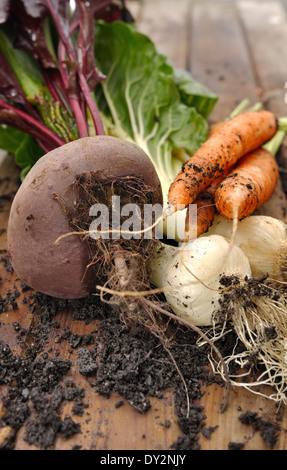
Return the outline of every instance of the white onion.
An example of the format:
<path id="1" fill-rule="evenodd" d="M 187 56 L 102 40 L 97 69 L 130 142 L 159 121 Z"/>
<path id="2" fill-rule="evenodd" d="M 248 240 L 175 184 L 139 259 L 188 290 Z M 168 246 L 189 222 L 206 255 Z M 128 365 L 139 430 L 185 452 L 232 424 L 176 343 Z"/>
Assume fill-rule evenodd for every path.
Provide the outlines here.
<path id="1" fill-rule="evenodd" d="M 168 270 L 169 264 L 171 264 L 175 256 L 179 252 L 179 248 L 171 245 L 166 244 L 162 244 L 150 262 L 148 267 L 149 271 L 149 279 L 151 283 L 160 288 L 165 284 L 165 275 Z"/>
<path id="2" fill-rule="evenodd" d="M 287 239 L 286 224 L 282 221 L 272 217 L 268 216 L 253 215 L 239 221 L 235 237 L 235 242 L 243 251 L 249 260 L 253 276 L 258 277 L 268 274 L 270 278 L 287 281 Z M 216 216 L 213 224 L 208 231 L 203 237 L 213 234 L 218 234 L 230 240 L 232 229 L 232 221 L 226 219 L 221 216 Z"/>
<path id="3" fill-rule="evenodd" d="M 199 326 L 212 325 L 213 315 L 220 307 L 219 300 L 221 295 L 219 290 L 220 284 L 220 277 L 223 273 L 228 276 L 234 275 L 241 278 L 252 275 L 248 259 L 239 247 L 235 245 L 230 249 L 230 243 L 223 237 L 219 235 L 211 235 L 192 240 L 180 249 L 163 248 L 153 260 L 151 280 L 158 287 L 166 287 L 165 294 L 167 300 L 175 314 Z M 196 279 L 193 274 L 200 280 Z"/>

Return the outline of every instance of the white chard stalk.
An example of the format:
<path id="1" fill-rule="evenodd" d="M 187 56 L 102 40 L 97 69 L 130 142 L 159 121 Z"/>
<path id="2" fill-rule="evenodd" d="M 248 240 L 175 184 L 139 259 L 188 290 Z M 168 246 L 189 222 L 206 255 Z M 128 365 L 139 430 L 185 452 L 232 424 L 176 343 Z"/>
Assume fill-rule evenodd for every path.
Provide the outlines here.
<path id="1" fill-rule="evenodd" d="M 242 250 L 249 259 L 253 277 L 259 277 L 267 274 L 270 278 L 281 281 L 287 281 L 287 245 L 286 224 L 278 219 L 268 216 L 253 215 L 239 221 L 234 241 Z M 232 232 L 233 222 L 218 215 L 215 217 L 214 222 L 206 234 L 201 237 L 208 236 L 212 234 L 218 234 L 230 240 Z"/>

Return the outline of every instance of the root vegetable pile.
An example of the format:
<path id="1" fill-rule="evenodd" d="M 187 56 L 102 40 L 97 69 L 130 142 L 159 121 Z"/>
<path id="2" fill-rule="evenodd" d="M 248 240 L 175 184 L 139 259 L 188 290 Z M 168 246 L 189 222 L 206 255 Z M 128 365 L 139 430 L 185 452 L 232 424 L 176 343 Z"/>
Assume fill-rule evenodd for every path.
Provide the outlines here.
<path id="1" fill-rule="evenodd" d="M 242 368 L 248 367 L 246 388 L 252 391 L 260 384 L 272 386 L 268 397 L 279 402 L 287 403 L 286 358 L 287 313 L 285 288 L 286 280 L 286 224 L 272 217 L 256 216 L 252 214 L 272 196 L 277 184 L 279 173 L 275 155 L 285 133 L 285 118 L 277 120 L 271 112 L 253 111 L 240 114 L 217 127 L 211 135 L 179 173 L 170 187 L 169 196 L 169 206 L 165 213 L 165 218 L 177 210 L 178 205 L 186 207 L 194 202 L 197 207 L 197 215 L 187 210 L 184 244 L 175 251 L 164 248 L 158 252 L 157 265 L 151 271 L 154 284 L 161 287 L 175 312 L 193 324 L 210 327 L 212 341 L 218 340 L 231 324 L 245 348 L 242 354 L 226 357 L 225 367 L 233 363 L 240 363 Z M 250 365 L 254 356 L 259 367 L 263 366 L 263 372 L 254 371 Z M 221 369 L 223 362 L 213 368 L 226 377 L 226 370 Z M 232 264 L 235 249 L 236 264 Z M 198 223 L 196 232 L 194 226 L 198 216 Z"/>
<path id="2" fill-rule="evenodd" d="M 211 345 L 219 358 L 218 370 L 228 379 L 224 361 L 213 342 L 199 327 L 219 326 L 223 330 L 230 321 L 250 356 L 258 353 L 259 344 L 267 344 L 264 354 L 258 355 L 269 372 L 264 357 L 281 362 L 283 354 L 273 354 L 280 343 L 273 344 L 269 337 L 260 343 L 262 325 L 252 322 L 263 314 L 264 320 L 263 329 L 277 328 L 276 320 L 283 325 L 278 334 L 285 334 L 286 299 L 278 286 L 270 283 L 268 276 L 275 274 L 273 281 L 286 281 L 285 254 L 281 269 L 256 269 L 256 256 L 252 257 L 239 233 L 239 225 L 253 216 L 253 212 L 271 197 L 278 180 L 278 167 L 274 156 L 286 128 L 286 121 L 265 110 L 241 112 L 217 127 L 209 137 L 207 118 L 218 98 L 188 75 L 173 68 L 147 37 L 137 32 L 124 6 L 106 10 L 106 1 L 100 8 L 97 2 L 76 2 L 75 12 L 70 13 L 68 1 L 43 0 L 42 4 L 20 1 L 19 13 L 12 4 L 2 8 L 3 23 L 0 27 L 0 63 L 9 79 L 7 86 L 0 86 L 0 122 L 8 143 L 5 149 L 15 153 L 16 161 L 23 169 L 21 176 L 23 181 L 13 201 L 7 233 L 9 254 L 16 273 L 25 283 L 40 292 L 58 298 L 75 299 L 97 294 L 102 301 L 115 305 L 124 312 L 124 317 L 148 327 L 167 348 L 165 327 L 161 326 L 161 314 L 191 328 Z M 182 239 L 178 226 L 171 243 L 185 240 L 183 246 L 170 246 L 157 239 L 155 227 L 158 219 L 152 220 L 148 227 L 144 224 L 146 206 L 168 206 L 159 217 L 163 223 L 161 235 L 170 238 L 166 223 L 193 204 L 197 205 L 197 214 L 187 211 Z M 285 367 L 271 369 L 271 385 L 279 383 L 281 387 L 275 397 L 285 400 Z M 232 221 L 228 235 L 211 230 L 218 214 Z M 9 26 L 19 24 L 20 10 L 27 20 L 11 37 Z M 21 80 L 24 60 L 29 60 L 30 80 Z M 247 286 L 252 286 L 252 309 L 246 299 Z M 138 209 L 131 223 L 128 218 L 131 203 Z M 256 340 L 246 340 L 250 331 L 255 332 Z M 162 304 L 154 294 L 164 294 Z M 115 199 L 120 197 L 120 206 L 115 208 Z M 276 314 L 270 318 L 265 307 Z M 35 35 L 41 48 L 35 47 Z M 26 25 L 32 24 L 33 35 Z M 27 34 L 32 42 L 23 41 Z M 20 46 L 15 53 L 14 42 Z M 254 280 L 260 271 L 262 278 Z M 220 315 L 224 301 L 224 314 Z"/>

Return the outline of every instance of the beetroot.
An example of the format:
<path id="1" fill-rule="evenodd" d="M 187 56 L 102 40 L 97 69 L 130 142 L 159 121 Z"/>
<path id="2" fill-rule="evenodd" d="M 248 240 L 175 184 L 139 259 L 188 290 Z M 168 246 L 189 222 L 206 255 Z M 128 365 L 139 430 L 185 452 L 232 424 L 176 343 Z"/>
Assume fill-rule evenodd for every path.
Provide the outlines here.
<path id="1" fill-rule="evenodd" d="M 7 233 L 8 247 L 12 265 L 19 278 L 28 285 L 36 290 L 54 297 L 75 299 L 83 297 L 95 292 L 97 283 L 107 282 L 115 266 L 120 266 L 120 259 L 128 264 L 140 256 L 144 261 L 152 253 L 151 245 L 155 240 L 113 239 L 95 239 L 82 233 L 88 229 L 94 218 L 88 215 L 92 203 L 101 203 L 110 206 L 112 195 L 119 195 L 124 204 L 132 202 L 139 204 L 141 208 L 147 203 L 162 203 L 162 195 L 160 183 L 150 158 L 136 145 L 110 136 L 81 137 L 51 151 L 37 161 L 30 171 L 16 194 L 11 209 Z M 144 276 L 144 270 L 139 269 L 133 278 Z M 78 232 L 71 236 L 66 236 L 56 243 L 59 237 L 71 232 Z"/>

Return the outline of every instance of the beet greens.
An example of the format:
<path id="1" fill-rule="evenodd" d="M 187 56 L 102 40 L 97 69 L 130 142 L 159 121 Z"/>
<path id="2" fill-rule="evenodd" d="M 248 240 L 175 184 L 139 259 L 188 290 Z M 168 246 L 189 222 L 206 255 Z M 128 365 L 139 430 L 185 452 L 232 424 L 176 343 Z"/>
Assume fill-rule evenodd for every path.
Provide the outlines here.
<path id="1" fill-rule="evenodd" d="M 192 78 L 188 72 L 175 70 L 168 62 L 167 58 L 158 52 L 148 37 L 137 32 L 131 15 L 124 3 L 111 0 L 94 0 L 87 2 L 76 0 L 72 9 L 69 0 L 5 0 L 0 5 L 0 147 L 14 154 L 16 162 L 22 169 L 22 180 L 40 156 L 53 149 L 81 137 L 108 134 L 133 141 L 149 154 L 160 177 L 165 195 L 172 178 L 187 155 L 194 152 L 207 136 L 208 128 L 206 120 L 217 100 L 215 95 Z M 136 74 L 136 82 L 132 81 Z"/>
<path id="2" fill-rule="evenodd" d="M 105 78 L 96 65 L 94 54 L 94 19 L 131 21 L 131 17 L 122 0 L 120 4 L 112 1 L 95 1 L 85 2 L 77 0 L 73 12 L 68 0 L 44 0 L 40 2 L 33 0 L 5 0 L 0 9 L 0 121 L 2 125 L 0 136 L 0 147 L 14 153 L 18 164 L 23 168 L 22 179 L 41 155 L 51 150 L 80 137 L 105 133 L 101 117 L 92 92 L 99 82 Z"/>

